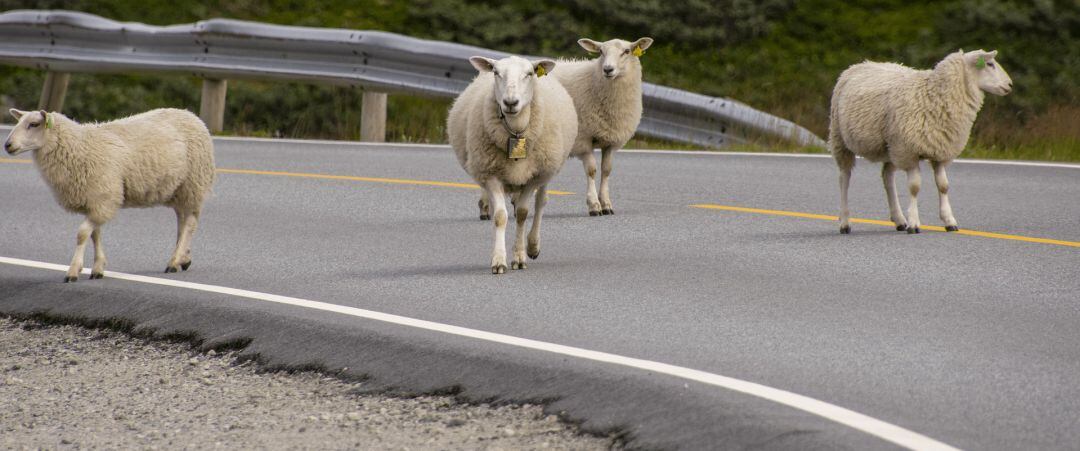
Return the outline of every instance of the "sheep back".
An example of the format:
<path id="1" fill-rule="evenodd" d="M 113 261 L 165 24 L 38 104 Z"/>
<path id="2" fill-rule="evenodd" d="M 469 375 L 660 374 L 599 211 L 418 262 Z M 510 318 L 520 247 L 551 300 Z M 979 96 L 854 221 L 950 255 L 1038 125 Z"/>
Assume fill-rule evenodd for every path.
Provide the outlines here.
<path id="1" fill-rule="evenodd" d="M 124 195 L 123 207 L 146 207 L 164 204 L 185 207 L 198 207 L 213 183 L 215 175 L 212 139 L 204 123 L 195 115 L 185 110 L 175 109 L 158 109 L 111 122 L 89 126 L 97 129 L 97 133 L 104 135 L 114 135 L 123 145 L 114 147 L 114 158 L 122 164 Z"/>
<path id="2" fill-rule="evenodd" d="M 898 64 L 869 62 L 853 65 L 842 73 L 834 89 L 831 108 L 830 139 L 840 138 L 843 147 L 871 161 L 891 161 L 902 168 L 909 168 L 920 159 L 943 161 L 952 160 L 961 153 L 968 140 L 973 122 L 982 102 L 982 93 L 976 87 L 973 93 L 964 76 L 963 53 L 953 53 L 937 64 L 934 70 L 915 70 Z"/>

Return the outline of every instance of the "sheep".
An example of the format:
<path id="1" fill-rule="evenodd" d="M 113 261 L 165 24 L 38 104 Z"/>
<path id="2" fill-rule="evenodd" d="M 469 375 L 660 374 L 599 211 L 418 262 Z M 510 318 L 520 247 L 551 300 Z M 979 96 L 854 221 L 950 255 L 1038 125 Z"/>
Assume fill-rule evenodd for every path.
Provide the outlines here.
<path id="1" fill-rule="evenodd" d="M 959 231 L 948 198 L 946 167 L 964 150 L 977 114 L 984 102 L 984 91 L 999 96 L 1009 95 L 1013 86 L 1010 77 L 995 61 L 997 51 L 978 50 L 965 53 L 961 50 L 945 57 L 931 70 L 916 70 L 894 63 L 865 62 L 851 66 L 841 74 L 834 89 L 831 104 L 828 146 L 839 168 L 840 198 L 840 233 L 849 234 L 848 188 L 856 154 L 872 162 L 883 162 L 882 177 L 888 201 L 891 220 L 898 230 L 912 234 L 921 232 L 917 198 L 921 183 L 919 164 L 922 159 L 930 160 L 939 194 L 940 217 L 947 231 Z M 910 196 L 907 218 L 902 214 L 893 176 L 898 168 L 907 172 Z"/>
<path id="2" fill-rule="evenodd" d="M 212 140 L 204 123 L 190 112 L 176 109 L 158 109 L 107 123 L 80 124 L 57 112 L 35 111 L 31 112 L 11 109 L 10 113 L 18 122 L 3 146 L 10 155 L 33 151 L 35 164 L 60 205 L 67 211 L 86 216 L 78 230 L 75 253 L 64 281 L 75 282 L 83 266 L 83 257 L 87 239 L 92 237 L 95 253 L 90 280 L 103 278 L 106 261 L 101 242 L 102 227 L 111 220 L 120 208 L 163 206 L 173 207 L 178 225 L 176 246 L 164 272 L 170 273 L 188 269 L 191 264 L 190 241 L 197 227 L 203 202 L 216 178 Z"/>
<path id="3" fill-rule="evenodd" d="M 448 138 L 461 166 L 480 186 L 492 204 L 495 232 L 491 263 L 492 274 L 506 273 L 505 229 L 507 220 L 506 195 L 511 195 L 514 202 L 517 232 L 510 269 L 526 269 L 525 227 L 529 198 L 535 195 L 535 213 L 528 237 L 527 256 L 536 260 L 540 251 L 540 226 L 543 210 L 547 200 L 547 183 L 561 168 L 567 159 L 577 133 L 577 117 L 571 97 L 558 82 L 544 75 L 554 70 L 555 62 L 547 59 L 534 62 L 515 56 L 497 60 L 476 56 L 469 60 L 480 73 L 454 102 L 450 110 L 447 124 Z"/>
<path id="4" fill-rule="evenodd" d="M 552 75 L 567 89 L 573 99 L 579 120 L 579 133 L 571 154 L 582 161 L 587 179 L 587 204 L 590 216 L 613 215 L 614 211 L 610 197 L 609 181 L 613 165 L 614 153 L 623 147 L 633 136 L 640 122 L 642 111 L 642 70 L 639 58 L 653 42 L 652 38 L 644 37 L 632 42 L 615 39 L 601 43 L 585 38 L 578 40 L 578 44 L 588 52 L 601 54 L 597 59 L 581 61 L 559 61 L 560 70 Z M 594 153 L 596 146 L 601 149 L 602 160 L 599 197 L 595 185 L 596 164 Z"/>
<path id="5" fill-rule="evenodd" d="M 602 54 L 598 58 L 591 60 L 558 60 L 559 70 L 552 74 L 570 94 L 573 99 L 579 121 L 577 138 L 571 154 L 582 161 L 587 178 L 587 193 L 586 200 L 590 216 L 614 215 L 610 195 L 609 182 L 615 152 L 623 147 L 635 133 L 641 118 L 642 110 L 642 76 L 639 58 L 653 42 L 652 38 L 644 37 L 632 42 L 616 39 L 601 43 L 585 38 L 578 40 L 578 44 L 588 52 Z M 594 150 L 598 146 L 602 152 L 601 179 L 599 197 L 595 186 L 596 164 Z M 479 202 L 481 220 L 489 219 L 489 200 L 485 193 Z"/>

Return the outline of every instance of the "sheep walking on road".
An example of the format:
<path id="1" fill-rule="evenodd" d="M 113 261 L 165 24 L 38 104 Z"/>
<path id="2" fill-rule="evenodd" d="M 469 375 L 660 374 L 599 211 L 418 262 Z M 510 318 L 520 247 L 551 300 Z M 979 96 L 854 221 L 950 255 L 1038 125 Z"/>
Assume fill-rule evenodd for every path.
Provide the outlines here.
<path id="1" fill-rule="evenodd" d="M 840 199 L 840 233 L 850 233 L 848 199 L 848 189 L 856 155 L 873 162 L 883 162 L 882 176 L 891 218 L 899 232 L 920 233 L 917 197 L 921 183 L 919 160 L 930 160 L 939 192 L 940 217 L 949 232 L 959 230 L 947 196 L 949 186 L 945 171 L 948 164 L 960 155 L 968 141 L 972 126 L 984 100 L 984 91 L 999 96 L 1010 94 L 1012 87 L 1011 79 L 995 60 L 998 51 L 977 50 L 965 53 L 961 50 L 947 56 L 931 70 L 917 70 L 893 63 L 865 62 L 851 66 L 841 74 L 834 89 L 831 104 L 828 146 L 839 167 Z M 894 184 L 894 173 L 898 168 L 907 172 L 910 195 L 907 217 L 902 213 Z"/>
<path id="2" fill-rule="evenodd" d="M 587 177 L 586 200 L 590 216 L 614 215 L 609 186 L 615 152 L 622 148 L 634 135 L 642 115 L 642 70 L 639 58 L 653 42 L 652 38 L 645 37 L 633 42 L 617 39 L 601 43 L 588 39 L 580 39 L 577 43 L 589 52 L 602 54 L 597 59 L 574 61 L 561 60 L 557 62 L 559 70 L 552 74 L 571 96 L 578 118 L 578 133 L 571 155 L 581 160 Z M 598 194 L 595 181 L 597 165 L 593 150 L 599 146 L 602 155 L 600 188 Z M 489 218 L 490 200 L 484 192 L 480 201 L 480 216 L 482 220 Z"/>
<path id="3" fill-rule="evenodd" d="M 514 56 L 498 60 L 474 56 L 469 60 L 480 73 L 455 101 L 449 113 L 447 128 L 450 142 L 461 165 L 484 190 L 485 199 L 490 199 L 495 228 L 494 248 L 491 259 L 492 274 L 503 274 L 506 270 L 505 230 L 508 217 L 505 203 L 508 194 L 513 200 L 517 230 L 510 269 L 526 269 L 525 257 L 536 259 L 540 251 L 540 226 L 543 209 L 547 199 L 546 185 L 556 175 L 566 161 L 577 133 L 577 117 L 571 97 L 558 82 L 544 75 L 554 70 L 555 62 L 550 60 L 530 61 Z M 535 213 L 526 251 L 524 224 L 528 216 L 528 201 L 535 196 Z"/>
<path id="4" fill-rule="evenodd" d="M 571 154 L 582 161 L 587 179 L 587 191 L 586 200 L 590 216 L 614 214 L 609 185 L 615 152 L 622 148 L 633 136 L 640 122 L 642 111 L 642 67 L 639 59 L 652 42 L 653 38 L 643 37 L 633 42 L 617 39 L 607 41 L 602 43 L 583 38 L 577 43 L 588 52 L 601 54 L 597 59 L 581 61 L 558 61 L 560 70 L 553 75 L 567 90 L 573 99 L 579 122 L 577 138 Z M 599 196 L 594 182 L 597 169 L 594 151 L 599 146 L 602 156 Z"/>
<path id="5" fill-rule="evenodd" d="M 80 124 L 57 112 L 35 111 L 30 112 L 11 109 L 10 113 L 19 121 L 5 143 L 5 150 L 12 155 L 33 151 L 35 163 L 60 205 L 67 211 L 84 215 L 85 219 L 78 229 L 76 250 L 64 282 L 75 282 L 83 266 L 84 251 L 88 238 L 93 240 L 95 256 L 90 279 L 103 278 L 106 261 L 101 241 L 102 227 L 122 208 L 165 205 L 174 209 L 177 219 L 176 246 L 165 272 L 187 270 L 191 263 L 190 242 L 197 226 L 203 202 L 214 182 L 215 170 L 212 139 L 204 123 L 190 112 L 176 109 L 158 109 L 111 122 L 96 124 Z"/>

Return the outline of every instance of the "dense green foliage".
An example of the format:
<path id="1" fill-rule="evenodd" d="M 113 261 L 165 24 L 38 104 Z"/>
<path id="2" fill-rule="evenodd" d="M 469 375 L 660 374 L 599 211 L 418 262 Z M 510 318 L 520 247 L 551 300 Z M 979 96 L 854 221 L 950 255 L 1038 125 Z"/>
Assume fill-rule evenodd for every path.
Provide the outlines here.
<path id="1" fill-rule="evenodd" d="M 848 2 L 817 0 L 690 0 L 681 2 L 602 0 L 559 0 L 545 3 L 528 0 L 420 0 L 406 3 L 386 0 L 243 0 L 198 2 L 187 0 L 164 2 L 127 0 L 18 1 L 0 0 L 0 8 L 60 8 L 84 11 L 119 20 L 161 24 L 189 22 L 216 16 L 294 25 L 386 30 L 419 37 L 448 40 L 521 53 L 577 57 L 585 55 L 574 42 L 581 35 L 596 39 L 654 37 L 657 41 L 644 58 L 646 80 L 712 95 L 729 97 L 803 124 L 822 136 L 826 135 L 829 96 L 836 77 L 847 66 L 868 59 L 900 62 L 915 67 L 928 67 L 956 49 L 999 49 L 999 60 L 1014 79 L 1015 93 L 1003 98 L 989 97 L 978 121 L 969 156 L 1080 160 L 1080 3 L 1075 0 L 970 0 L 936 1 L 871 0 Z M 233 133 L 356 138 L 360 92 L 345 88 L 275 83 L 231 82 L 226 123 Z M 75 75 L 64 110 L 81 119 L 104 119 L 156 106 L 173 105 L 198 110 L 198 81 L 184 77 Z M 396 140 L 443 141 L 446 101 L 391 96 L 389 134 Z M 42 74 L 22 69 L 0 68 L 0 90 L 19 106 L 35 105 Z"/>

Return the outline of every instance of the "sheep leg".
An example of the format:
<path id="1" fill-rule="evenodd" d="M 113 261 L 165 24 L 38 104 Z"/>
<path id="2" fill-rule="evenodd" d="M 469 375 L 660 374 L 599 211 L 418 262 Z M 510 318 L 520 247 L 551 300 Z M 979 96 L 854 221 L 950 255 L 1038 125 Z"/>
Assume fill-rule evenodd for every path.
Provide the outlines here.
<path id="1" fill-rule="evenodd" d="M 77 245 L 68 271 L 65 278 L 65 283 L 70 282 L 74 282 L 78 280 L 78 276 L 82 269 L 86 244 L 96 226 L 95 224 L 88 219 L 85 219 L 78 229 L 77 236 Z"/>
<path id="2" fill-rule="evenodd" d="M 855 154 L 845 149 L 833 149 L 833 155 L 838 165 L 839 175 L 840 199 L 840 215 L 839 217 L 841 234 L 849 234 L 851 229 L 849 222 L 850 213 L 848 205 L 848 191 L 852 172 L 855 162 Z"/>
<path id="3" fill-rule="evenodd" d="M 582 154 L 581 157 L 587 178 L 587 193 L 586 198 L 590 216 L 597 216 L 601 215 L 601 205 L 599 201 L 595 183 L 595 178 L 597 170 L 597 166 L 593 150 L 591 149 L 586 153 Z"/>
<path id="4" fill-rule="evenodd" d="M 939 201 L 940 217 L 946 226 L 946 231 L 958 231 L 959 229 L 951 208 L 947 193 L 949 188 L 946 172 L 946 167 L 950 162 L 946 162 L 930 161 L 935 173 L 935 179 L 939 194 Z"/>
<path id="5" fill-rule="evenodd" d="M 90 278 L 93 279 L 102 279 L 106 263 L 106 258 L 103 249 L 101 239 L 101 225 L 96 225 L 91 233 L 91 237 L 94 247 L 95 254 L 94 263 Z"/>
<path id="6" fill-rule="evenodd" d="M 887 197 L 887 201 L 889 205 L 890 219 L 894 222 L 897 231 L 905 231 L 907 228 L 907 222 L 903 215 L 898 196 L 895 187 L 895 183 L 894 179 L 896 168 L 891 162 L 885 162 L 882 168 L 882 178 Z"/>
<path id="7" fill-rule="evenodd" d="M 502 274 L 506 272 L 507 266 L 506 261 L 505 234 L 506 224 L 508 219 L 506 207 L 506 197 L 502 183 L 498 180 L 493 178 L 487 181 L 485 185 L 492 203 L 493 213 L 493 220 L 495 228 L 494 235 L 494 243 L 491 260 L 491 268 L 492 274 Z"/>
<path id="8" fill-rule="evenodd" d="M 618 148 L 610 147 L 602 149 L 601 175 L 600 192 L 601 214 L 606 215 L 614 215 L 609 189 L 609 180 L 613 165 L 613 161 L 614 155 Z"/>
<path id="9" fill-rule="evenodd" d="M 527 254 L 529 258 L 534 259 L 538 258 L 540 251 L 540 227 L 543 208 L 546 204 L 547 200 L 547 189 L 546 184 L 539 187 L 535 195 L 535 201 L 533 222 L 528 237 L 528 245 Z"/>
<path id="10" fill-rule="evenodd" d="M 529 197 L 533 195 L 536 189 L 534 186 L 526 186 L 519 194 L 515 196 L 515 209 L 516 237 L 513 251 L 514 257 L 511 263 L 511 269 L 526 269 L 526 227 L 525 223 L 528 217 L 528 203 Z"/>
<path id="11" fill-rule="evenodd" d="M 481 197 L 478 204 L 480 212 L 480 220 L 490 220 L 491 218 L 490 202 L 489 195 L 486 189 L 482 189 Z"/>
<path id="12" fill-rule="evenodd" d="M 183 254 L 180 263 L 181 269 L 185 271 L 190 267 L 192 259 L 191 254 L 191 245 L 195 233 L 196 233 L 201 212 L 200 209 L 188 214 L 187 221 L 187 235 L 184 243 Z"/>
<path id="13" fill-rule="evenodd" d="M 177 238 L 176 247 L 165 271 L 167 273 L 173 273 L 182 270 L 187 270 L 191 263 L 190 246 L 191 240 L 194 233 L 197 228 L 198 217 L 198 213 L 179 210 L 177 210 Z"/>
<path id="14" fill-rule="evenodd" d="M 918 208 L 917 198 L 921 185 L 921 176 L 918 161 L 914 166 L 906 170 L 908 179 L 910 198 L 908 210 L 908 224 L 907 233 L 914 234 L 920 233 L 920 222 Z"/>

